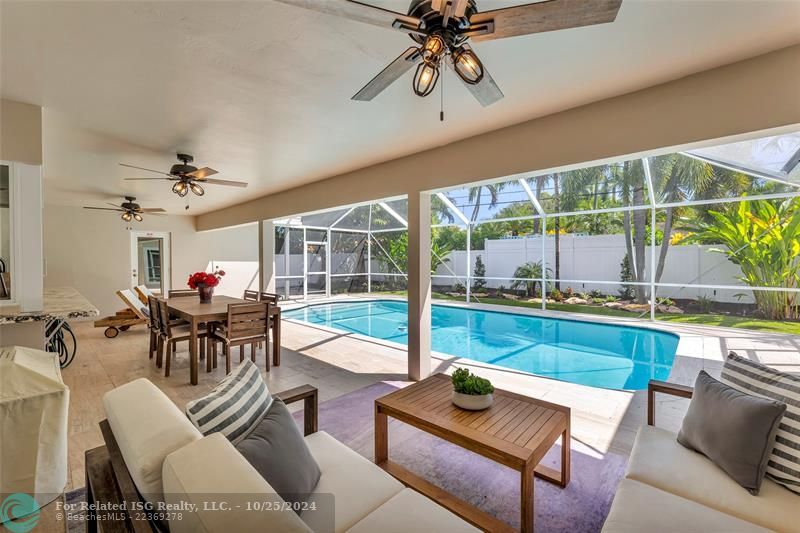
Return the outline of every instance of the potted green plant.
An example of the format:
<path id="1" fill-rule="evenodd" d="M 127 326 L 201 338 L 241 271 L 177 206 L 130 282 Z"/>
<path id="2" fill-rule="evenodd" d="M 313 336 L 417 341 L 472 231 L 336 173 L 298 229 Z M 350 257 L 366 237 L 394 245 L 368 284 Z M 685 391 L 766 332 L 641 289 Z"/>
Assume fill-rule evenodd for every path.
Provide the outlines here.
<path id="1" fill-rule="evenodd" d="M 465 368 L 455 369 L 451 377 L 453 388 L 452 402 L 457 406 L 463 409 L 476 411 L 486 409 L 491 406 L 493 399 L 493 394 L 494 388 L 490 381 L 475 375 Z"/>

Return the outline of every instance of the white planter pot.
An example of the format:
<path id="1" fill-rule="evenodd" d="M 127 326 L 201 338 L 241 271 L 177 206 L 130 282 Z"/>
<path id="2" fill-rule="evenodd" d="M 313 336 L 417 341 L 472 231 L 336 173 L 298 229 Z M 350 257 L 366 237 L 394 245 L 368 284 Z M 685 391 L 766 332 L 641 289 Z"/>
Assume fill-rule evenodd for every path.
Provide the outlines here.
<path id="1" fill-rule="evenodd" d="M 492 405 L 493 399 L 493 394 L 479 395 L 471 395 L 460 393 L 453 391 L 452 398 L 452 402 L 457 406 L 463 409 L 475 411 L 487 409 Z"/>

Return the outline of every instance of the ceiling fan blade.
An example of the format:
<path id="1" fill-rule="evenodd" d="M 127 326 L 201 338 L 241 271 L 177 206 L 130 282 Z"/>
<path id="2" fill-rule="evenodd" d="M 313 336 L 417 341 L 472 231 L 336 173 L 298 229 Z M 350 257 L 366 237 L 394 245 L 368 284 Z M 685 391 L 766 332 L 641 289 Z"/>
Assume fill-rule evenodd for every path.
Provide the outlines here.
<path id="1" fill-rule="evenodd" d="M 242 188 L 249 186 L 246 182 L 233 181 L 229 180 L 213 179 L 207 179 L 202 181 L 203 184 L 215 184 L 219 185 L 232 186 Z"/>
<path id="2" fill-rule="evenodd" d="M 123 209 L 116 209 L 108 208 L 94 207 L 84 206 L 85 209 L 102 210 L 113 211 L 122 212 L 126 211 Z"/>
<path id="3" fill-rule="evenodd" d="M 166 213 L 165 209 L 161 208 L 140 208 L 137 212 L 144 213 L 148 213 L 152 214 L 161 213 Z"/>
<path id="4" fill-rule="evenodd" d="M 188 173 L 185 175 L 200 180 L 204 180 L 206 177 L 218 174 L 218 171 L 208 167 L 204 167 Z"/>
<path id="5" fill-rule="evenodd" d="M 172 178 L 171 174 L 160 171 L 136 166 L 122 163 L 119 163 L 120 166 L 122 166 L 150 172 L 161 174 Z"/>
<path id="6" fill-rule="evenodd" d="M 108 205 L 118 209 L 123 209 L 122 206 L 110 203 L 111 202 L 106 202 L 106 205 Z"/>
<path id="7" fill-rule="evenodd" d="M 422 19 L 352 0 L 276 0 L 282 3 L 316 11 L 390 29 L 393 28 L 408 32 L 414 32 L 419 31 L 422 24 Z"/>
<path id="8" fill-rule="evenodd" d="M 614 22 L 623 0 L 549 0 L 542 2 L 477 13 L 470 18 L 471 26 L 465 32 L 477 32 L 472 35 L 472 41 L 483 41 L 565 29 Z M 483 25 L 486 33 L 478 33 Z"/>
<path id="9" fill-rule="evenodd" d="M 487 107 L 503 98 L 504 95 L 484 65 L 483 66 L 483 77 L 479 83 L 475 84 L 470 84 L 465 82 L 458 76 L 456 76 L 462 83 L 479 102 L 483 107 Z M 461 47 L 468 48 L 472 48 L 465 44 Z"/>
<path id="10" fill-rule="evenodd" d="M 419 49 L 415 47 L 410 47 L 386 67 L 351 98 L 352 100 L 367 101 L 371 100 L 399 78 L 406 72 L 422 59 Z"/>

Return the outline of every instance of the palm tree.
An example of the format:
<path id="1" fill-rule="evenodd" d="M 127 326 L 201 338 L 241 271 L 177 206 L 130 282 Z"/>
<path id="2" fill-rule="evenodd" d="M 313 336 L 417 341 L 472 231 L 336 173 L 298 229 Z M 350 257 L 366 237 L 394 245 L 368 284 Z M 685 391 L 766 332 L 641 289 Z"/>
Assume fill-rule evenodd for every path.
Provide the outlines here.
<path id="1" fill-rule="evenodd" d="M 541 200 L 544 187 L 549 177 L 548 175 L 543 175 L 532 178 L 528 178 L 528 183 L 532 185 L 535 183 L 535 197 L 540 200 Z M 537 218 L 534 221 L 534 225 L 533 232 L 539 234 L 541 227 L 541 220 Z"/>
<path id="2" fill-rule="evenodd" d="M 526 295 L 530 297 L 536 297 L 536 285 L 541 284 L 542 274 L 542 261 L 536 262 L 528 262 L 517 267 L 513 276 L 515 278 L 526 278 L 524 279 L 516 279 L 511 283 L 510 287 L 515 290 L 524 286 L 526 291 Z M 552 271 L 548 268 L 547 270 L 548 278 L 551 277 Z"/>
<path id="3" fill-rule="evenodd" d="M 431 216 L 433 224 L 447 223 L 450 224 L 454 223 L 455 219 L 454 215 L 452 212 L 438 196 L 432 194 L 431 203 Z"/>
<path id="4" fill-rule="evenodd" d="M 672 203 L 684 200 L 695 192 L 705 189 L 714 181 L 715 174 L 714 169 L 709 163 L 677 154 L 670 155 L 654 158 L 651 164 L 654 188 L 659 191 L 663 202 Z M 655 275 L 656 283 L 660 282 L 663 272 L 668 249 L 671 239 L 676 207 L 666 207 L 663 227 L 663 235 Z M 650 244 L 656 247 L 656 242 Z"/>
<path id="5" fill-rule="evenodd" d="M 627 210 L 623 212 L 623 225 L 627 255 L 631 260 L 631 270 L 634 281 L 640 283 L 634 286 L 637 302 L 646 304 L 647 298 L 645 288 L 642 284 L 645 280 L 645 254 L 647 214 L 645 210 L 639 209 L 632 212 Z M 619 186 L 622 205 L 631 206 L 640 206 L 644 204 L 644 175 L 641 161 L 634 160 L 611 166 L 611 174 Z"/>
<path id="6" fill-rule="evenodd" d="M 499 194 L 505 187 L 506 183 L 499 183 L 497 184 L 481 185 L 469 188 L 469 202 L 474 204 L 473 210 L 470 219 L 473 222 L 477 221 L 482 203 L 482 193 L 484 189 L 488 192 L 490 199 L 489 208 L 492 209 L 497 206 L 499 199 Z"/>
<path id="7" fill-rule="evenodd" d="M 705 162 L 678 153 L 654 158 L 651 163 L 654 185 L 663 202 L 672 203 L 689 200 L 716 198 L 727 196 L 739 196 L 746 192 L 753 180 L 739 172 L 717 167 Z M 661 281 L 675 220 L 686 208 L 668 207 L 665 211 L 663 226 L 663 238 L 660 249 L 655 275 L 656 284 Z M 709 212 L 713 207 L 707 206 L 698 212 L 695 207 L 696 217 L 702 220 L 711 221 L 715 218 Z"/>

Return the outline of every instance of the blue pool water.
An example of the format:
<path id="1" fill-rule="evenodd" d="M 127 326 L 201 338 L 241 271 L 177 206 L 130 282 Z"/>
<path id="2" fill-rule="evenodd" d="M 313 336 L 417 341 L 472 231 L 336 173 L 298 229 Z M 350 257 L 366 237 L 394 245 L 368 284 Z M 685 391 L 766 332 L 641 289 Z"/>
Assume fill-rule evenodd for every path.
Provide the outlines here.
<path id="1" fill-rule="evenodd" d="M 642 328 L 550 318 L 439 305 L 432 305 L 432 349 L 438 352 L 565 381 L 596 387 L 632 390 L 645 390 L 649 379 L 667 380 L 674 360 L 679 338 L 674 334 Z M 370 301 L 319 304 L 284 312 L 284 317 L 407 345 L 407 303 L 402 301 Z"/>

